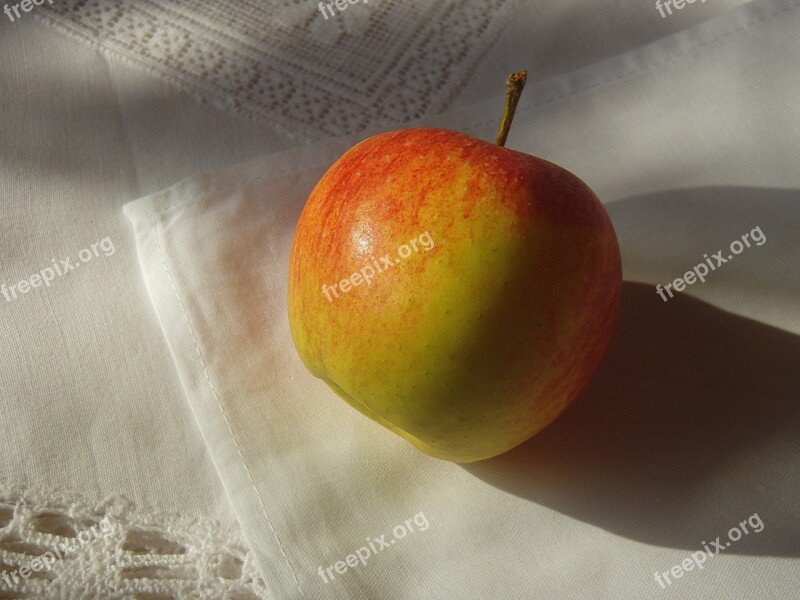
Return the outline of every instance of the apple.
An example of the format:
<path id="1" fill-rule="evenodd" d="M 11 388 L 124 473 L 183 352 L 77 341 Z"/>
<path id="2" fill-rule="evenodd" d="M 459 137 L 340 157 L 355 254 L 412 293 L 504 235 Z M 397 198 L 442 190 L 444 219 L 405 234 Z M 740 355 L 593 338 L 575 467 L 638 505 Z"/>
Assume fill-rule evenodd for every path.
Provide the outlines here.
<path id="1" fill-rule="evenodd" d="M 523 72 L 509 76 L 506 108 L 496 144 L 453 131 L 418 128 L 383 133 L 362 141 L 339 158 L 316 184 L 301 213 L 291 249 L 288 288 L 289 325 L 294 344 L 305 367 L 357 410 L 434 457 L 464 464 L 498 455 L 525 441 L 554 420 L 584 388 L 599 363 L 612 334 L 620 302 L 621 267 L 618 243 L 609 216 L 593 191 L 574 174 L 546 160 L 503 147 L 525 77 Z"/>

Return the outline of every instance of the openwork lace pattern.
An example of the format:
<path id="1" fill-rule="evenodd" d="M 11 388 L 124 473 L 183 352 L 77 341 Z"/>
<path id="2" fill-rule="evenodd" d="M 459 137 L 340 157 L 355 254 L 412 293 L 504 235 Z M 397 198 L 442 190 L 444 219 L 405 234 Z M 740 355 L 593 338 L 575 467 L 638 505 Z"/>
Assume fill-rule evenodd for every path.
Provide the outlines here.
<path id="1" fill-rule="evenodd" d="M 376 0 L 351 4 L 325 19 L 315 0 L 217 0 L 209 3 L 192 0 L 60 0 L 37 8 L 38 17 L 114 56 L 141 67 L 187 89 L 205 101 L 271 125 L 294 138 L 310 140 L 352 133 L 366 128 L 403 122 L 445 109 L 477 62 L 488 52 L 506 23 L 514 0 Z"/>
<path id="2" fill-rule="evenodd" d="M 99 502 L 93 502 L 73 494 L 43 494 L 0 487 L 0 599 L 72 599 L 179 600 L 186 599 L 265 600 L 272 599 L 258 573 L 254 559 L 244 543 L 232 532 L 211 521 L 172 515 L 143 513 L 124 497 L 113 496 Z"/>

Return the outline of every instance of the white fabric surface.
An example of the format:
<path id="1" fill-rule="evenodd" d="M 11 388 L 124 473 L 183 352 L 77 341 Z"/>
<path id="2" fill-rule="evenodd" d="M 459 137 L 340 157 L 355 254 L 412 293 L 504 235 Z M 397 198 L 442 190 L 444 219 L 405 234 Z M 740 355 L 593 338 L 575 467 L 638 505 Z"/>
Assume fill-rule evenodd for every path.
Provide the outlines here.
<path id="1" fill-rule="evenodd" d="M 121 208 L 125 202 L 175 183 L 173 178 L 287 147 L 288 142 L 273 131 L 235 120 L 174 91 L 168 85 L 124 67 L 112 69 L 101 55 L 31 19 L 20 23 L 0 22 L 0 91 L 3 101 L 0 130 L 0 283 L 10 285 L 69 255 L 75 260 L 79 251 L 109 236 L 116 248 L 113 256 L 101 256 L 54 282 L 49 288 L 38 288 L 10 303 L 0 296 L 0 330 L 7 345 L 0 357 L 0 484 L 19 490 L 73 492 L 97 501 L 109 494 L 123 494 L 141 508 L 220 520 L 230 528 L 237 526 L 191 414 L 186 410 L 183 393 L 149 304 L 136 257 L 135 243 Z"/>
<path id="2" fill-rule="evenodd" d="M 0 356 L 0 506 L 0 530 L 5 503 L 27 499 L 43 512 L 63 504 L 64 495 L 97 507 L 107 494 L 124 494 L 139 507 L 138 521 L 166 511 L 190 520 L 220 519 L 229 535 L 236 522 L 188 407 L 142 284 L 132 236 L 120 209 L 123 202 L 163 188 L 192 173 L 223 166 L 297 145 L 268 127 L 245 122 L 196 103 L 189 95 L 57 33 L 28 16 L 13 24 L 0 15 L 0 98 L 0 281 L 11 284 L 49 264 L 50 258 L 67 256 L 108 235 L 115 242 L 116 255 L 92 262 L 45 290 L 39 289 L 10 304 L 0 299 L 0 328 L 9 349 Z M 531 65 L 531 80 L 578 67 L 719 13 L 741 0 L 720 0 L 691 6 L 663 21 L 650 3 L 605 0 L 588 5 L 578 0 L 555 2 L 522 2 L 509 31 L 479 67 L 455 101 L 456 105 L 495 94 L 498 78 L 511 69 Z M 626 262 L 645 274 L 662 260 L 660 252 Z M 337 142 L 331 152 L 311 147 L 305 162 L 318 155 L 333 156 L 347 146 Z M 772 303 L 783 293 L 785 303 L 793 301 L 787 284 L 773 289 Z M 290 168 L 297 160 L 279 155 L 270 162 Z M 778 273 L 790 263 L 773 259 L 767 273 Z M 784 494 L 791 498 L 793 472 L 787 472 Z M 756 118 L 776 112 L 770 111 L 747 107 Z M 659 167 L 662 184 L 676 174 Z M 475 122 L 496 115 L 494 103 Z M 664 280 L 677 276 L 673 269 L 664 269 Z M 9 562 L 10 550 L 1 551 L 0 562 Z M 529 84 L 526 99 L 536 95 L 535 86 Z M 696 251 L 683 269 L 697 263 Z M 771 181 L 771 166 L 760 177 Z M 750 197 L 748 189 L 739 191 L 743 201 Z M 777 57 L 785 51 L 777 44 L 773 51 Z"/>
<path id="3" fill-rule="evenodd" d="M 195 178 L 127 205 L 149 294 L 206 444 L 270 588 L 277 598 L 787 598 L 800 587 L 800 505 L 796 359 L 800 354 L 798 307 L 798 130 L 800 4 L 795 0 L 764 0 L 603 64 L 538 85 L 526 94 L 507 145 L 553 160 L 581 176 L 607 204 L 621 241 L 626 283 L 618 332 L 600 371 L 576 405 L 547 430 L 510 454 L 465 468 L 430 458 L 353 410 L 304 370 L 290 341 L 285 312 L 286 265 L 293 226 L 308 192 L 327 166 L 357 138 L 342 139 Z M 680 297 L 663 304 L 653 285 L 668 282 L 755 226 L 761 228 L 768 241 L 747 251 Z M 689 572 L 662 591 L 652 573 L 664 572 L 756 512 L 765 528 L 736 542 L 701 571 Z M 422 511 L 430 525 L 326 584 L 317 573 Z M 497 99 L 427 121 L 492 139 L 500 107 Z"/>
<path id="4" fill-rule="evenodd" d="M 38 9 L 13 23 L 0 14 L 0 95 L 4 104 L 0 116 L 0 282 L 10 284 L 47 266 L 53 257 L 66 257 L 107 236 L 114 240 L 116 255 L 91 263 L 45 290 L 39 289 L 10 304 L 0 299 L 0 330 L 9 342 L 9 351 L 0 354 L 0 447 L 0 480 L 9 490 L 59 493 L 67 490 L 97 502 L 109 494 L 123 494 L 145 511 L 176 512 L 237 525 L 185 400 L 156 322 L 149 310 L 129 226 L 120 209 L 123 203 L 161 189 L 189 175 L 294 147 L 298 143 L 274 131 L 197 103 L 188 94 L 37 22 Z M 567 70 L 699 20 L 737 4 L 741 0 L 718 0 L 653 24 L 654 7 L 631 1 L 603 0 L 585 10 L 579 0 L 556 3 L 539 1 L 519 6 L 510 31 L 455 100 L 456 105 L 495 94 L 511 54 L 514 69 L 524 62 L 540 66 L 530 77 Z"/>
<path id="5" fill-rule="evenodd" d="M 9 303 L 0 295 L 0 332 L 6 346 L 0 358 L 0 552 L 0 573 L 31 560 L 13 541 L 18 532 L 15 522 L 3 519 L 5 510 L 47 514 L 60 510 L 74 515 L 76 506 L 104 507 L 107 496 L 122 496 L 131 502 L 129 514 L 119 527 L 145 524 L 182 543 L 194 538 L 182 560 L 142 554 L 133 557 L 142 566 L 160 565 L 125 578 L 129 590 L 147 575 L 149 587 L 171 592 L 175 598 L 197 597 L 206 576 L 214 576 L 203 559 L 231 548 L 242 533 L 189 410 L 143 286 L 133 238 L 121 207 L 127 201 L 171 184 L 179 177 L 288 147 L 293 143 L 266 127 L 259 127 L 203 105 L 155 78 L 109 61 L 99 53 L 30 18 L 14 23 L 0 17 L 0 95 L 4 109 L 0 113 L 0 283 L 9 285 L 71 255 L 109 236 L 116 253 L 99 256 L 45 288 L 37 288 Z M 114 580 L 124 571 L 97 573 L 90 561 L 75 560 L 58 574 L 62 581 Z M 45 531 L 26 530 L 24 540 L 46 546 L 56 541 Z M 0 579 L 0 595 L 26 596 L 21 586 L 9 587 Z M 33 598 L 59 598 L 34 587 Z M 199 527 L 208 532 L 224 532 L 203 538 L 193 536 Z M 202 549 L 197 540 L 214 541 Z M 159 578 L 170 580 L 159 589 Z M 115 598 L 108 589 L 102 597 Z"/>

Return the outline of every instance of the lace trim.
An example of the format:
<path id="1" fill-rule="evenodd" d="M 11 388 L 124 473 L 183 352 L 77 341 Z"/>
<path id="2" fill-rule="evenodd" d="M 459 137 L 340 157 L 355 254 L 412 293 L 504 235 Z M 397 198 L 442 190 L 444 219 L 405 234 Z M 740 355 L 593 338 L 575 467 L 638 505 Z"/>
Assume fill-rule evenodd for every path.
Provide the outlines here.
<path id="1" fill-rule="evenodd" d="M 37 7 L 35 14 L 44 21 L 113 56 L 133 64 L 186 89 L 204 101 L 273 126 L 293 137 L 311 139 L 349 134 L 370 127 L 400 123 L 444 110 L 502 31 L 517 0 L 504 0 L 416 2 L 412 0 L 346 3 L 346 8 L 325 19 L 315 0 L 218 0 L 209 3 L 192 0 L 65 0 Z"/>
<path id="2" fill-rule="evenodd" d="M 99 502 L 92 502 L 75 494 L 61 493 L 47 495 L 0 486 L 0 599 L 53 598 L 89 598 L 151 600 L 174 600 L 208 598 L 232 600 L 271 600 L 270 595 L 258 572 L 254 558 L 238 535 L 213 521 L 168 514 L 146 513 L 137 510 L 132 502 L 121 496 L 111 496 Z"/>

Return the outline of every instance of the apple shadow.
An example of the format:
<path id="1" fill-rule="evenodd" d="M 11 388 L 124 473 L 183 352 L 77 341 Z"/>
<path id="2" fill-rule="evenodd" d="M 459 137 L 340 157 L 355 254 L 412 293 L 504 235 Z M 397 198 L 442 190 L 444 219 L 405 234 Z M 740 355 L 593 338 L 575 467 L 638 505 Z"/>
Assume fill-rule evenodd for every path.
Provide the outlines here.
<path id="1" fill-rule="evenodd" d="M 726 549 L 726 553 L 800 557 L 800 396 L 800 336 L 725 311 L 681 293 L 665 304 L 655 292 L 655 285 L 623 282 L 621 309 L 614 336 L 596 375 L 576 401 L 550 426 L 520 446 L 498 457 L 461 466 L 473 475 L 498 488 L 629 539 L 653 545 L 697 551 L 704 540 L 726 539 L 729 530 L 757 512 L 765 527 L 761 533 L 746 535 Z M 662 205 L 669 211 L 698 193 L 706 198 L 749 198 L 762 223 L 770 222 L 770 198 L 781 204 L 791 195 L 797 199 L 798 191 L 759 190 L 755 203 L 752 188 L 673 192 Z M 719 218 L 711 200 L 700 209 Z M 748 230 L 759 221 L 742 218 Z M 775 253 L 781 240 L 773 236 Z M 626 207 L 639 206 L 640 197 Z"/>
<path id="2" fill-rule="evenodd" d="M 701 301 L 680 295 L 665 305 L 650 285 L 624 282 L 619 322 L 605 358 L 590 384 L 568 410 L 551 425 L 519 447 L 492 459 L 462 466 L 472 474 L 497 487 L 619 535 L 650 544 L 697 550 L 701 541 L 714 539 L 757 511 L 766 531 L 745 537 L 726 551 L 762 555 L 800 556 L 800 514 L 771 510 L 769 495 L 780 489 L 783 506 L 800 505 L 800 460 L 796 454 L 800 430 L 800 363 L 800 337 L 720 310 Z M 794 448 L 793 460 L 770 467 L 760 464 L 766 449 L 783 444 Z"/>

